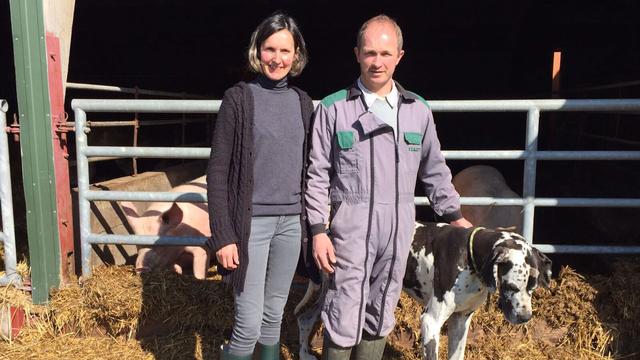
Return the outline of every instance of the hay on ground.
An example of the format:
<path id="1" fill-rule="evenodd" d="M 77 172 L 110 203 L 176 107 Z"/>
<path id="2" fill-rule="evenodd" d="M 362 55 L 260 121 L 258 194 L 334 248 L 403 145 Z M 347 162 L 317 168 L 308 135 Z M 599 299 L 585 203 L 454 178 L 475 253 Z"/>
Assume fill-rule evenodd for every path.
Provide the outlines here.
<path id="1" fill-rule="evenodd" d="M 229 337 L 233 319 L 233 295 L 214 273 L 203 281 L 167 272 L 138 275 L 129 267 L 103 267 L 95 270 L 93 277 L 81 285 L 73 285 L 53 293 L 50 306 L 29 316 L 33 319 L 13 343 L 0 342 L 0 358 L 19 359 L 23 358 L 54 359 L 67 357 L 77 359 L 193 359 L 218 358 L 220 345 Z M 621 261 L 614 266 L 615 274 L 609 278 L 598 276 L 586 278 L 565 267 L 547 290 L 537 290 L 534 297 L 534 318 L 525 325 L 510 325 L 495 306 L 496 299 L 492 298 L 473 318 L 466 351 L 466 359 L 611 359 L 632 355 L 638 333 L 637 320 L 640 314 L 640 281 L 637 276 L 640 265 L 632 261 Z M 396 311 L 397 325 L 389 340 L 384 359 L 403 359 L 412 360 L 420 358 L 420 316 L 422 308 L 403 293 Z M 285 311 L 282 331 L 283 359 L 298 359 L 297 325 L 291 309 L 303 295 L 304 286 L 294 286 Z M 0 295 L 5 302 L 26 302 L 10 290 L 0 289 Z M 446 333 L 441 338 L 441 351 L 446 352 Z"/>

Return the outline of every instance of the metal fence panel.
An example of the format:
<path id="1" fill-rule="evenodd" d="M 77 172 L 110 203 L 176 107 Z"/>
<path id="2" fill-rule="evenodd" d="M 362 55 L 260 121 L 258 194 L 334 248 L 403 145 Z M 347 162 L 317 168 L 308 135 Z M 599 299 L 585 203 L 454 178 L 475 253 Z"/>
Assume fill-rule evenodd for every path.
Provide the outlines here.
<path id="1" fill-rule="evenodd" d="M 447 159 L 473 159 L 524 160 L 523 197 L 510 199 L 484 197 L 460 198 L 463 205 L 523 206 L 523 234 L 530 242 L 533 238 L 534 211 L 536 207 L 640 207 L 640 199 L 623 198 L 535 198 L 536 165 L 538 160 L 640 160 L 640 151 L 538 151 L 539 116 L 541 111 L 622 112 L 640 112 L 640 99 L 554 100 L 494 100 L 460 101 L 432 101 L 428 103 L 434 112 L 526 112 L 525 149 L 515 150 L 462 151 L 450 150 L 443 151 Z M 115 157 L 162 157 L 200 159 L 208 159 L 210 148 L 162 148 L 87 146 L 86 112 L 120 112 L 217 113 L 222 102 L 215 100 L 72 100 L 72 106 L 76 115 L 76 136 L 80 217 L 80 230 L 82 249 L 82 268 L 84 277 L 90 275 L 89 259 L 91 244 L 104 243 L 150 245 L 192 244 L 199 245 L 206 239 L 201 237 L 185 237 L 122 235 L 105 235 L 91 234 L 89 226 L 89 201 L 100 200 L 167 201 L 202 202 L 206 201 L 203 193 L 89 191 L 88 174 L 88 157 L 110 156 Z M 567 245 L 545 244 L 534 244 L 542 251 L 554 253 L 577 253 L 640 254 L 640 246 Z M 429 205 L 428 198 L 418 197 L 415 205 Z"/>

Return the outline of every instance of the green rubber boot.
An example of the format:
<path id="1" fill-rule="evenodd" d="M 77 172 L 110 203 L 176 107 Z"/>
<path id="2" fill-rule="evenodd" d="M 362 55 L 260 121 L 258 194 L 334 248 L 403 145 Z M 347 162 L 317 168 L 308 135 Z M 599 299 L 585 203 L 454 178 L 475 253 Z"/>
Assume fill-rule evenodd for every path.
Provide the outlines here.
<path id="1" fill-rule="evenodd" d="M 250 360 L 252 359 L 252 355 L 245 355 L 239 356 L 241 355 L 235 355 L 228 352 L 225 346 L 221 346 L 220 357 L 221 360 Z"/>
<path id="2" fill-rule="evenodd" d="M 257 343 L 257 351 L 259 360 L 280 360 L 280 342 L 273 345 L 264 345 L 260 343 Z"/>
<path id="3" fill-rule="evenodd" d="M 346 348 L 338 346 L 332 342 L 328 334 L 325 331 L 323 341 L 322 360 L 349 360 L 351 355 L 352 348 L 350 347 Z"/>
<path id="4" fill-rule="evenodd" d="M 378 360 L 382 359 L 382 358 L 386 344 L 386 337 L 381 337 L 373 336 L 365 332 L 364 333 L 361 341 L 355 348 L 355 360 Z"/>

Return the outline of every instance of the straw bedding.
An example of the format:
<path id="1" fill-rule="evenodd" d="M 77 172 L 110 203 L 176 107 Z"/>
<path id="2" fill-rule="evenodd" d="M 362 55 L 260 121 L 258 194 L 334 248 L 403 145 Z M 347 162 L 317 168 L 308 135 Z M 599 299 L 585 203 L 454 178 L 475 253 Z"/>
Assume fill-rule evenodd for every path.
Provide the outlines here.
<path id="1" fill-rule="evenodd" d="M 204 282 L 169 272 L 138 275 L 129 267 L 104 267 L 95 269 L 93 277 L 82 284 L 68 287 L 53 293 L 49 306 L 32 306 L 26 293 L 13 288 L 0 288 L 0 303 L 26 307 L 30 319 L 18 338 L 11 342 L 0 341 L 0 359 L 59 359 L 63 358 L 86 359 L 219 359 L 219 347 L 230 334 L 233 310 L 232 293 L 222 285 L 214 271 Z M 514 326 L 507 323 L 495 305 L 494 297 L 473 317 L 466 352 L 466 359 L 607 359 L 640 357 L 640 347 L 635 340 L 640 332 L 640 281 L 637 276 L 640 266 L 634 258 L 614 263 L 613 276 L 591 276 L 587 278 L 568 268 L 563 268 L 548 290 L 537 289 L 534 298 L 534 318 L 525 325 Z M 419 359 L 419 324 L 420 306 L 403 294 L 396 312 L 398 321 L 385 352 L 385 359 Z M 298 284 L 293 289 L 284 314 L 282 358 L 297 359 L 297 325 L 291 311 L 304 292 L 304 286 Z M 446 353 L 446 334 L 441 337 L 441 351 Z M 312 345 L 321 345 L 321 339 L 314 339 Z"/>

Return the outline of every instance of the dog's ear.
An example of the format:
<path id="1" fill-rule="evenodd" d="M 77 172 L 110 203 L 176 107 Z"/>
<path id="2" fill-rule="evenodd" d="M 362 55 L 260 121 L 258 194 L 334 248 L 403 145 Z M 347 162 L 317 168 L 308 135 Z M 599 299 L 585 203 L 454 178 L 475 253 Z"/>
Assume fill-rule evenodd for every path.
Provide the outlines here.
<path id="1" fill-rule="evenodd" d="M 534 260 L 535 265 L 538 271 L 538 278 L 537 278 L 539 286 L 546 288 L 550 286 L 551 277 L 552 273 L 552 261 L 543 253 L 534 247 L 532 247 L 532 252 Z"/>
<path id="2" fill-rule="evenodd" d="M 499 264 L 505 261 L 507 256 L 507 251 L 503 246 L 498 246 L 494 248 L 492 256 L 488 258 L 483 265 L 481 270 L 483 281 L 488 288 L 491 293 L 497 291 L 499 278 L 498 273 L 498 268 Z"/>

